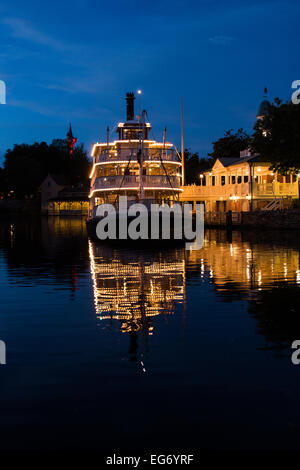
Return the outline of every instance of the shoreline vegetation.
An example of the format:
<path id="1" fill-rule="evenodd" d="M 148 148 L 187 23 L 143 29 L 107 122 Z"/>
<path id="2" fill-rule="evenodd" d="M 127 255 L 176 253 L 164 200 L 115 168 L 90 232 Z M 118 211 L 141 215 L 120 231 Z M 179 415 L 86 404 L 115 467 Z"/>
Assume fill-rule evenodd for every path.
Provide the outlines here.
<path id="1" fill-rule="evenodd" d="M 205 213 L 205 228 L 213 227 L 222 229 L 226 228 L 229 230 L 240 230 L 266 232 L 270 230 L 278 230 L 281 234 L 281 230 L 294 231 L 300 230 L 300 208 L 292 208 L 283 210 L 271 211 L 264 211 L 258 210 L 250 212 L 209 212 Z M 43 214 L 41 208 L 39 200 L 0 200 L 0 218 L 21 216 L 22 217 L 46 217 L 51 218 L 51 217 L 71 219 L 74 218 L 81 218 L 86 219 L 85 215 L 59 215 L 61 216 Z"/>

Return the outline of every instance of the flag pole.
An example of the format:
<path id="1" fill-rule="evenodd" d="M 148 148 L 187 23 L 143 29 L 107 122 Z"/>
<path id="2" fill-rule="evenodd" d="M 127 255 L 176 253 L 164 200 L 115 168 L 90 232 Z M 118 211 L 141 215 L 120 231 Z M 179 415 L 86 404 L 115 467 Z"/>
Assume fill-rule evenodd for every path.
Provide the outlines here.
<path id="1" fill-rule="evenodd" d="M 185 174 L 184 149 L 184 133 L 183 114 L 183 97 L 181 97 L 181 150 L 182 168 L 182 186 L 184 186 L 185 182 Z"/>

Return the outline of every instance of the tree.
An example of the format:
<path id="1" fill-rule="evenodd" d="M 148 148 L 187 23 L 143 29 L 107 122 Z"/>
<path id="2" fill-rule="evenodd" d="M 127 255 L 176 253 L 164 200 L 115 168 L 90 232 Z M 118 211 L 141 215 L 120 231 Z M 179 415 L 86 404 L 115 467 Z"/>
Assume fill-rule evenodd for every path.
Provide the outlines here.
<path id="1" fill-rule="evenodd" d="M 37 194 L 39 187 L 41 183 L 48 173 L 61 174 L 65 176 L 66 180 L 70 185 L 87 184 L 89 171 L 91 164 L 83 145 L 77 146 L 74 150 L 72 157 L 70 157 L 66 141 L 57 139 L 49 145 L 45 142 L 37 143 L 30 145 L 26 144 L 16 145 L 12 149 L 8 149 L 5 155 L 4 168 L 5 179 L 9 190 L 13 190 L 17 196 L 22 197 Z"/>
<path id="2" fill-rule="evenodd" d="M 244 150 L 248 148 L 251 140 L 250 136 L 241 128 L 234 134 L 233 129 L 229 129 L 229 130 L 225 132 L 224 136 L 213 143 L 213 152 L 207 155 L 215 159 L 222 157 L 240 158 L 240 151 Z"/>
<path id="3" fill-rule="evenodd" d="M 91 162 L 88 157 L 85 149 L 83 144 L 78 144 L 74 149 L 71 159 L 69 157 L 68 161 L 69 169 L 70 167 L 69 173 L 71 180 L 72 184 L 81 184 L 87 186 L 89 185 L 89 175 L 91 168 Z"/>
<path id="4" fill-rule="evenodd" d="M 254 133 L 251 146 L 252 151 L 259 154 L 263 159 L 272 163 L 271 169 L 283 174 L 300 172 L 300 105 L 296 105 L 289 102 L 283 103 L 277 98 L 269 107 L 268 113 L 261 119 L 257 121 L 254 127 Z"/>
<path id="5" fill-rule="evenodd" d="M 185 149 L 184 153 L 185 167 L 185 184 L 199 184 L 199 176 L 202 171 L 206 170 L 211 168 L 214 162 L 214 160 L 210 158 L 209 159 L 205 158 L 199 158 L 198 152 L 192 153 L 190 149 Z"/>
<path id="6" fill-rule="evenodd" d="M 15 145 L 13 149 L 8 149 L 5 155 L 4 168 L 8 189 L 14 191 L 19 196 L 31 195 L 36 191 L 46 172 L 47 164 L 49 159 L 48 154 L 48 145 L 44 142 L 29 145 L 27 144 Z"/>
<path id="7" fill-rule="evenodd" d="M 0 194 L 6 191 L 6 187 L 5 174 L 4 169 L 0 167 Z"/>

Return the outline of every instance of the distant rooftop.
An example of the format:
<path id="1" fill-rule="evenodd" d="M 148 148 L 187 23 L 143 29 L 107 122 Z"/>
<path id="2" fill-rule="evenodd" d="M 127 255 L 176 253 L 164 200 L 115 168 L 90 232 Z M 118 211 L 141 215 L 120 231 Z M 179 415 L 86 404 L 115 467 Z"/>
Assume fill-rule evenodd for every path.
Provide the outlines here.
<path id="1" fill-rule="evenodd" d="M 269 113 L 270 106 L 270 102 L 266 99 L 264 99 L 261 103 L 258 110 L 257 115 L 257 119 L 261 119 Z"/>
<path id="2" fill-rule="evenodd" d="M 67 184 L 67 182 L 65 176 L 61 174 L 55 174 L 49 173 L 48 177 L 49 176 L 54 180 L 57 185 L 63 186 Z"/>

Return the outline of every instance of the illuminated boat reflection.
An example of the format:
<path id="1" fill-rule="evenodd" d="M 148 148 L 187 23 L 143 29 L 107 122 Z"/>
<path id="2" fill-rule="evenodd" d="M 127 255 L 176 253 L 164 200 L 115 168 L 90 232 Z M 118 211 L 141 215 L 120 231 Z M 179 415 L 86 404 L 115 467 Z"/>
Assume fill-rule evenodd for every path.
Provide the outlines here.
<path id="1" fill-rule="evenodd" d="M 152 321 L 153 317 L 161 314 L 168 315 L 174 314 L 176 304 L 183 303 L 185 288 L 185 255 L 183 249 L 175 249 L 171 251 L 157 252 L 149 251 L 136 251 L 132 252 L 96 244 L 89 240 L 90 265 L 93 283 L 94 299 L 96 314 L 100 321 L 108 321 L 119 320 L 121 332 L 134 332 L 143 331 L 151 335 L 154 327 Z"/>

